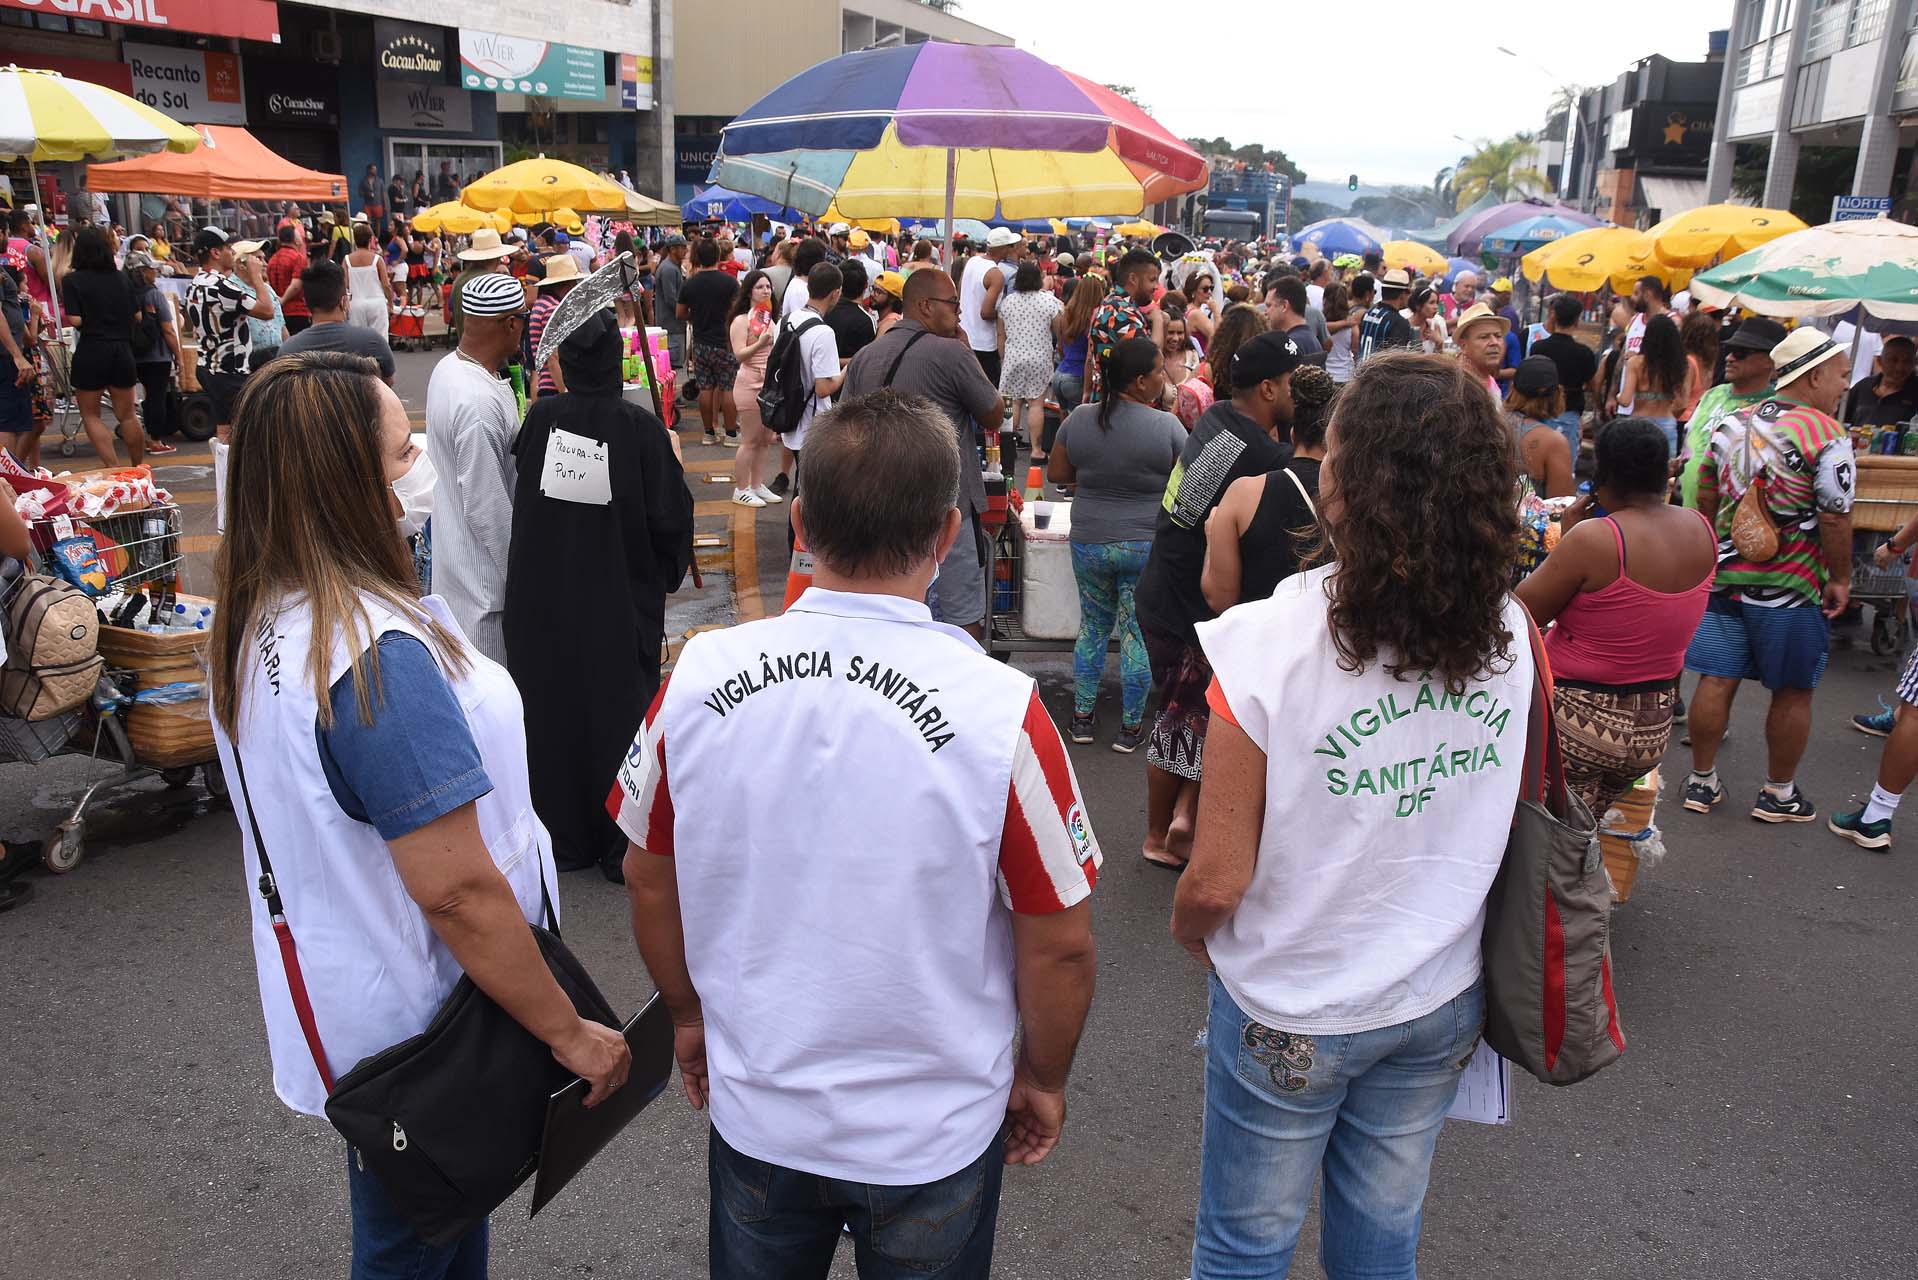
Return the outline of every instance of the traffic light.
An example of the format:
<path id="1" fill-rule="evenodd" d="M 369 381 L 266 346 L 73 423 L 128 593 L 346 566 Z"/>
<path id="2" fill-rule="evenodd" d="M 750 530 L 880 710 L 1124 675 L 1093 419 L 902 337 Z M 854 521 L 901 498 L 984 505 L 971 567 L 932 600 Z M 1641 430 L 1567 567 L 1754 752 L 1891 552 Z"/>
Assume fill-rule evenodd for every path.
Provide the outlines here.
<path id="1" fill-rule="evenodd" d="M 1351 174 L 1348 179 L 1348 190 L 1355 193 L 1359 187 L 1359 180 L 1357 174 Z"/>

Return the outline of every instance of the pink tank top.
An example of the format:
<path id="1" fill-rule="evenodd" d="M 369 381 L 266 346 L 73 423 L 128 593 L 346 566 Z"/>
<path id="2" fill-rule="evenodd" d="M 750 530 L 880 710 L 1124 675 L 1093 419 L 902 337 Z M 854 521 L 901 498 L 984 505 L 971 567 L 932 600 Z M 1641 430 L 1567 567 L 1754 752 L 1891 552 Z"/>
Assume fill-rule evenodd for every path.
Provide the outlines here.
<path id="1" fill-rule="evenodd" d="M 1620 525 L 1608 516 L 1619 554 L 1618 578 L 1598 591 L 1577 593 L 1561 612 L 1545 641 L 1547 653 L 1555 679 L 1607 685 L 1636 685 L 1675 679 L 1682 670 L 1685 651 L 1704 613 L 1715 572 L 1710 572 L 1692 589 L 1675 593 L 1660 592 L 1630 579 L 1626 574 L 1627 553 Z"/>

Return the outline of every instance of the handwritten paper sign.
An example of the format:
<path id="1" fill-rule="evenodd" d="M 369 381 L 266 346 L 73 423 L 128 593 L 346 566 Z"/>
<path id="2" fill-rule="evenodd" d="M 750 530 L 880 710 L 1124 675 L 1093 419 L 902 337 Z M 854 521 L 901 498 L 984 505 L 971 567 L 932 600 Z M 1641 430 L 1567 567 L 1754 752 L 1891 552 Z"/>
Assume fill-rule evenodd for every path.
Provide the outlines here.
<path id="1" fill-rule="evenodd" d="M 559 500 L 590 505 L 608 505 L 610 501 L 610 476 L 607 444 L 586 437 L 556 429 L 549 435 L 541 477 L 541 491 L 545 496 Z"/>

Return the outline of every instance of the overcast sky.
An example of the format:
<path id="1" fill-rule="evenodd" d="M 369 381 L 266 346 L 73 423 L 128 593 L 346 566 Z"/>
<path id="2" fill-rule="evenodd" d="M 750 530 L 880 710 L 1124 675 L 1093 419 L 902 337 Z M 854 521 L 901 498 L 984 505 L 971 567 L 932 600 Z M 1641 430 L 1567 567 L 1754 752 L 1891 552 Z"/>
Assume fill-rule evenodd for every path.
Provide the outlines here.
<path id="1" fill-rule="evenodd" d="M 1732 0 L 1610 0 L 1602 6 L 1536 8 L 1476 0 L 1446 5 L 1408 0 L 1360 0 L 1351 11 L 1360 21 L 1347 34 L 1330 20 L 1338 0 L 1306 7 L 1237 0 L 1106 0 L 1090 7 L 1034 4 L 1031 0 L 962 0 L 956 15 L 1013 36 L 1021 47 L 1099 82 L 1132 84 L 1155 117 L 1178 136 L 1224 136 L 1239 144 L 1256 141 L 1285 151 L 1315 180 L 1341 181 L 1355 170 L 1363 183 L 1429 185 L 1436 170 L 1455 161 L 1469 141 L 1540 127 L 1556 84 L 1607 84 L 1638 59 L 1656 52 L 1680 61 L 1703 60 L 1710 29 L 1730 25 Z M 1391 81 L 1409 86 L 1381 108 L 1376 86 Z M 1287 32 L 1282 16 L 1309 13 L 1311 22 Z M 1501 43 L 1518 57 L 1496 53 Z"/>

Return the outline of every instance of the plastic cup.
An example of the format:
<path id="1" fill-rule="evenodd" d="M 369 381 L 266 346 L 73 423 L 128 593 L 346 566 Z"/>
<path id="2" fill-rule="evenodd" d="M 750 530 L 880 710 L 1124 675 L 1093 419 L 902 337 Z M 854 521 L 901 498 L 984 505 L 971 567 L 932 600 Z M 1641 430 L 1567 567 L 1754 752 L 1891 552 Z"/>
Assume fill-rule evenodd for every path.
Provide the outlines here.
<path id="1" fill-rule="evenodd" d="M 1048 529 L 1052 513 L 1049 508 L 1035 505 L 1034 514 L 1034 525 L 1036 530 L 1043 530 Z"/>

